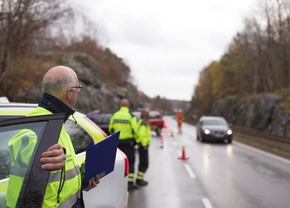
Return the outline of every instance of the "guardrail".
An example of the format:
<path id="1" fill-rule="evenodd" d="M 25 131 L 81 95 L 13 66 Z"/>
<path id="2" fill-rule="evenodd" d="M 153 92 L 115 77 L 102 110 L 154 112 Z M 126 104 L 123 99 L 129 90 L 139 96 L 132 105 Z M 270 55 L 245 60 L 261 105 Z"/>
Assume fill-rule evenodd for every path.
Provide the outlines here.
<path id="1" fill-rule="evenodd" d="M 253 129 L 248 128 L 246 127 L 236 126 L 232 126 L 232 130 L 233 128 L 235 134 L 235 132 L 239 132 L 243 134 L 247 134 L 248 135 L 257 137 L 266 139 L 283 143 L 287 143 L 290 144 L 290 137 L 275 135 L 265 132 Z"/>

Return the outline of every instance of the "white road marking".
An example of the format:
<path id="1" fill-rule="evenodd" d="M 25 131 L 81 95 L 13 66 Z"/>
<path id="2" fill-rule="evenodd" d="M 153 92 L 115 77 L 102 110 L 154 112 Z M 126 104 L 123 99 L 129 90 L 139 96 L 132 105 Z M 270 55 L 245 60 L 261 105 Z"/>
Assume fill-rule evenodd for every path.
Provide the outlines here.
<path id="1" fill-rule="evenodd" d="M 185 167 L 188 173 L 191 178 L 196 178 L 196 177 L 190 166 L 188 164 L 184 164 Z"/>
<path id="2" fill-rule="evenodd" d="M 278 156 L 264 151 L 262 150 L 260 150 L 256 148 L 246 145 L 236 141 L 234 141 L 234 144 L 236 144 L 247 149 L 249 149 L 253 151 L 258 152 L 258 153 L 263 154 L 276 159 L 286 163 L 290 164 L 290 160 L 288 160 L 284 158 Z"/>
<path id="3" fill-rule="evenodd" d="M 202 200 L 204 204 L 205 207 L 208 208 L 213 208 L 210 202 L 207 198 L 203 198 Z"/>

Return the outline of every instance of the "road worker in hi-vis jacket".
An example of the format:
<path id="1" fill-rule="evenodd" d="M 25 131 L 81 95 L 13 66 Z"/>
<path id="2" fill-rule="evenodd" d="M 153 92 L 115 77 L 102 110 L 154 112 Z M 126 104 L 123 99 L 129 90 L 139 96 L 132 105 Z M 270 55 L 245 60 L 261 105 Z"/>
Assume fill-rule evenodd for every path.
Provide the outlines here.
<path id="1" fill-rule="evenodd" d="M 71 207 L 75 208 L 84 207 L 82 196 L 82 190 L 87 191 L 97 186 L 99 182 L 99 175 L 89 180 L 88 187 L 82 187 L 82 179 L 80 169 L 78 165 L 74 149 L 70 137 L 66 131 L 63 124 L 57 144 L 49 147 L 47 151 L 43 152 L 40 160 L 42 164 L 41 168 L 50 172 L 42 205 L 42 207 L 48 208 L 57 207 L 66 208 Z M 57 113 L 66 113 L 65 122 L 75 111 L 72 109 L 76 103 L 78 94 L 82 87 L 79 83 L 76 73 L 70 68 L 63 66 L 57 66 L 50 69 L 43 77 L 42 86 L 43 95 L 37 107 L 33 110 L 27 116 L 45 115 Z M 5 200 L 8 207 L 15 207 L 17 202 L 21 187 L 25 176 L 21 174 L 23 169 L 27 168 L 32 154 L 34 150 L 37 140 L 36 134 L 30 130 L 24 129 L 18 132 L 8 143 L 11 160 L 11 168 L 6 196 Z M 34 200 L 32 194 L 29 200 Z"/>
<path id="2" fill-rule="evenodd" d="M 109 133 L 111 134 L 120 131 L 119 141 L 118 146 L 119 149 L 125 153 L 128 158 L 129 162 L 128 186 L 128 190 L 131 190 L 138 189 L 138 185 L 137 187 L 134 182 L 135 173 L 134 169 L 135 159 L 135 150 L 136 140 L 137 124 L 137 120 L 135 116 L 131 114 L 129 107 L 129 101 L 126 99 L 122 99 L 120 103 L 120 106 L 119 110 L 114 113 L 110 119 L 109 128 Z"/>
<path id="3" fill-rule="evenodd" d="M 182 123 L 184 120 L 184 114 L 183 114 L 181 109 L 179 110 L 178 111 L 175 118 L 176 118 L 176 119 L 178 126 L 178 132 L 181 133 L 182 131 Z"/>
<path id="4" fill-rule="evenodd" d="M 136 184 L 140 186 L 145 186 L 149 183 L 147 181 L 143 180 L 144 175 L 149 165 L 149 158 L 148 149 L 152 138 L 151 134 L 151 130 L 149 120 L 149 113 L 147 109 L 143 109 L 141 113 L 141 118 L 138 122 L 137 126 L 137 139 L 139 156 L 139 160 L 138 171 L 137 175 Z"/>

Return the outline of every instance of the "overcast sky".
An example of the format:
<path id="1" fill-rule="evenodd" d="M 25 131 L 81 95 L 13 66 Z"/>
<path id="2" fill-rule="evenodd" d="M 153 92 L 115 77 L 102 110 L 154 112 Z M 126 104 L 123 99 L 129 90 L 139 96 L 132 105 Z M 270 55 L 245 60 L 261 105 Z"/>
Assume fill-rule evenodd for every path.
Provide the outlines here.
<path id="1" fill-rule="evenodd" d="M 161 0 L 75 0 L 89 10 L 88 14 L 92 18 L 103 28 L 107 41 L 105 46 L 109 48 L 129 66 L 131 70 L 131 74 L 138 89 L 151 97 L 160 96 L 169 99 L 186 100 L 190 101 L 194 91 L 194 88 L 198 81 L 200 71 L 211 63 L 211 61 L 218 60 L 226 51 L 232 39 L 238 31 L 242 31 L 244 18 L 250 16 L 257 4 L 255 0 Z"/>

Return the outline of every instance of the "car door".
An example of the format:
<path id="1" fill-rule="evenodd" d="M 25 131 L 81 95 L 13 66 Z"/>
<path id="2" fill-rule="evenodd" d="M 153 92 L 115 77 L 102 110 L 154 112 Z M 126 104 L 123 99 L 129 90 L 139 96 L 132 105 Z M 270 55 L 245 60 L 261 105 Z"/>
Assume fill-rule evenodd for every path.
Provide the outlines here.
<path id="1" fill-rule="evenodd" d="M 14 150 L 11 146 L 12 139 L 22 131 L 30 132 L 34 137 L 36 142 L 34 147 L 32 150 L 32 155 L 26 166 L 21 168 L 22 172 L 21 173 L 24 178 L 21 187 L 16 187 L 16 189 L 20 190 L 16 207 L 42 207 L 43 198 L 49 176 L 49 171 L 44 171 L 41 167 L 40 157 L 42 152 L 46 151 L 49 147 L 58 142 L 58 139 L 65 116 L 64 114 L 56 114 L 52 115 L 26 117 L 14 119 L 9 119 L 0 121 L 0 207 L 6 207 L 6 192 L 8 187 L 10 171 L 13 171 L 14 166 L 12 165 L 12 161 L 16 161 L 15 157 L 10 157 L 15 154 Z M 20 150 L 26 147 L 28 141 L 21 137 L 21 143 Z"/>

